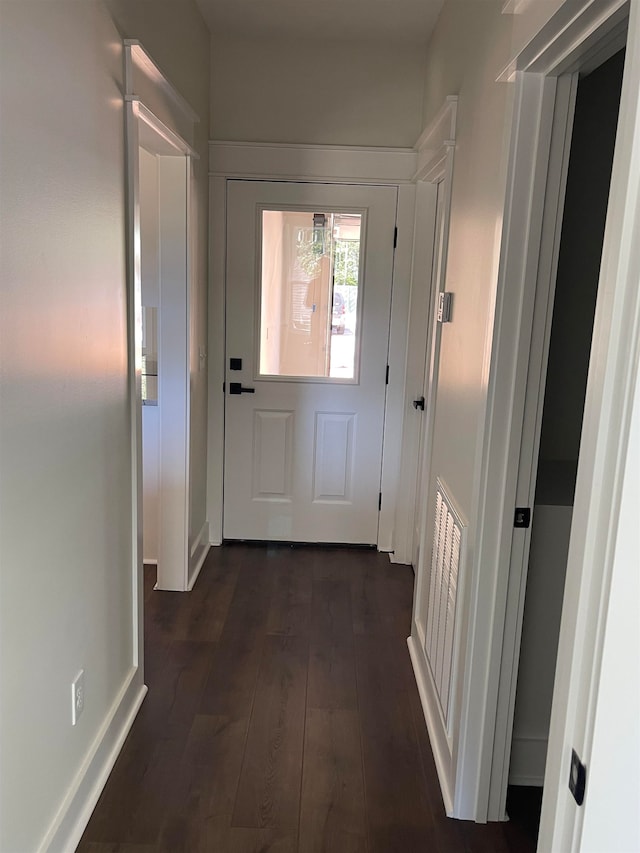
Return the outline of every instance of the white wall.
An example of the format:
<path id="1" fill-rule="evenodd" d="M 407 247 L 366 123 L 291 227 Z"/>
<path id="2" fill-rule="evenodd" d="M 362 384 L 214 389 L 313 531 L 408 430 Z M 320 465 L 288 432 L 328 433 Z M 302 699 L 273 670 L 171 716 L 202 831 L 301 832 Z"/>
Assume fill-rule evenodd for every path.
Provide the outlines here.
<path id="1" fill-rule="evenodd" d="M 425 98 L 425 124 L 432 119 L 448 94 L 459 94 L 452 192 L 446 289 L 454 293 L 453 322 L 443 326 L 433 442 L 434 475 L 443 478 L 467 519 L 472 523 L 473 491 L 486 393 L 487 356 L 491 341 L 493 300 L 495 292 L 505 185 L 506 160 L 503 143 L 508 106 L 509 87 L 494 83 L 508 50 L 510 35 L 510 18 L 501 15 L 502 2 L 475 2 L 445 4 L 427 53 L 427 90 Z M 437 91 L 432 79 L 441 80 Z"/>
<path id="2" fill-rule="evenodd" d="M 637 569 L 640 538 L 638 530 L 638 507 L 640 503 L 640 371 L 636 377 L 629 442 L 625 461 L 626 474 L 623 487 L 615 547 L 611 585 L 606 611 L 606 628 L 591 755 L 587 759 L 588 783 L 584 806 L 585 811 L 580 848 L 585 853 L 625 853 L 640 850 L 640 682 L 638 655 L 640 648 L 640 574 Z"/>
<path id="3" fill-rule="evenodd" d="M 482 690 L 487 678 L 480 665 L 472 674 L 473 683 L 465 666 L 472 653 L 466 644 L 470 629 L 475 643 L 486 627 L 471 623 L 470 604 L 472 590 L 488 590 L 482 575 L 490 576 L 493 566 L 477 564 L 477 554 L 482 535 L 492 536 L 493 531 L 477 530 L 490 368 L 506 186 L 506 173 L 513 107 L 513 85 L 496 82 L 516 52 L 527 43 L 561 3 L 556 0 L 544 0 L 526 5 L 517 15 L 503 14 L 503 0 L 447 0 L 426 51 L 426 72 L 422 124 L 428 127 L 448 95 L 458 95 L 456 146 L 453 175 L 446 288 L 453 293 L 453 322 L 443 327 L 434 424 L 429 516 L 434 510 L 433 495 L 436 475 L 443 479 L 470 525 L 464 566 L 460 580 L 463 593 L 457 602 L 463 662 L 455 689 L 458 699 L 458 719 L 454 720 L 453 745 L 454 764 L 460 756 L 478 755 L 482 746 L 476 731 L 460 731 L 464 683 L 468 691 Z M 456 809 L 459 814 L 476 815 L 476 803 L 459 800 Z M 467 780 L 481 771 L 466 758 L 465 769 Z M 481 717 L 468 710 L 476 723 Z"/>
<path id="4" fill-rule="evenodd" d="M 424 79 L 424 49 L 411 45 L 332 43 L 303 40 L 246 39 L 230 36 L 212 40 L 211 81 L 211 138 L 216 140 L 351 145 L 359 146 L 412 147 L 419 135 Z"/>
<path id="5" fill-rule="evenodd" d="M 143 309 L 147 307 L 160 309 L 160 264 L 158 162 L 154 155 L 140 148 L 139 153 L 141 296 Z M 159 405 L 142 405 L 143 548 L 143 555 L 145 562 L 158 560 L 159 489 Z"/>
<path id="6" fill-rule="evenodd" d="M 0 36 L 2 118 L 1 179 L 2 301 L 0 446 L 2 473 L 0 501 L 2 682 L 0 732 L 2 747 L 0 850 L 33 852 L 40 843 L 133 661 L 131 582 L 131 491 L 125 307 L 124 202 L 122 108 L 118 86 L 121 74 L 117 35 L 104 9 L 92 3 L 3 3 Z M 86 672 L 86 707 L 77 727 L 71 728 L 70 684 L 80 668 Z"/>
<path id="7" fill-rule="evenodd" d="M 453 187 L 447 289 L 454 292 L 453 323 L 444 329 L 434 445 L 435 471 L 447 481 L 465 513 L 472 513 L 467 570 L 478 587 L 483 589 L 483 574 L 493 569 L 473 562 L 480 534 L 473 526 L 476 480 L 482 449 L 493 316 L 504 202 L 505 139 L 510 132 L 512 113 L 509 84 L 495 82 L 514 54 L 562 3 L 555 0 L 526 4 L 521 15 L 502 15 L 503 1 L 447 0 L 428 48 L 423 123 L 428 125 L 448 94 L 459 94 L 458 122 Z M 628 632 L 626 644 L 616 625 L 606 639 L 603 678 L 599 689 L 600 743 L 594 742 L 591 805 L 586 805 L 583 845 L 588 850 L 609 850 L 607 804 L 613 804 L 623 826 L 611 849 L 635 849 L 631 839 L 637 839 L 638 732 L 637 663 L 637 589 L 629 582 L 630 600 L 623 601 L 623 589 L 632 563 L 637 574 L 637 528 L 627 515 L 627 526 L 619 528 L 620 550 L 618 598 L 613 597 L 610 606 Z M 631 482 L 628 507 L 637 499 L 637 456 L 632 455 L 626 466 Z M 554 779 L 553 799 L 570 797 L 564 780 Z M 633 694 L 616 721 L 616 709 L 624 700 L 624 678 Z M 469 626 L 468 614 L 463 612 L 463 638 Z M 462 745 L 454 731 L 454 754 Z M 609 787 L 601 806 L 595 798 Z M 478 665 L 478 681 L 487 675 Z M 618 672 L 613 671 L 617 654 L 620 658 Z M 469 710 L 480 719 L 482 708 Z M 630 791 L 616 793 L 628 783 Z M 625 739 L 619 736 L 624 725 Z M 477 765 L 468 772 L 479 772 Z"/>
<path id="8" fill-rule="evenodd" d="M 523 15 L 503 15 L 504 0 L 447 0 L 426 51 L 426 69 L 422 124 L 428 127 L 448 95 L 458 95 L 458 105 L 446 289 L 454 293 L 453 322 L 443 328 L 433 453 L 439 469 L 433 473 L 442 475 L 471 524 L 475 481 L 482 441 L 501 233 L 506 181 L 507 145 L 511 121 L 511 85 L 495 82 L 513 54 L 514 46 L 526 43 L 540 24 L 559 5 L 557 0 L 542 0 L 527 6 Z"/>
<path id="9" fill-rule="evenodd" d="M 126 354 L 124 176 L 121 41 L 104 3 L 67 0 L 3 2 L 0 8 L 0 109 L 3 131 L 0 153 L 0 253 L 2 257 L 0 363 L 0 652 L 1 702 L 0 849 L 12 853 L 33 853 L 47 834 L 107 721 L 133 665 L 132 607 L 130 430 Z M 201 20 L 189 2 L 149 4 L 128 1 L 127 8 L 136 19 L 135 35 L 165 49 L 158 62 L 177 67 L 176 53 L 183 64 L 177 85 L 190 75 L 201 87 L 205 142 L 209 52 L 197 49 L 204 38 Z M 71 727 L 71 682 L 81 667 L 86 673 L 86 706 L 76 728 Z"/>

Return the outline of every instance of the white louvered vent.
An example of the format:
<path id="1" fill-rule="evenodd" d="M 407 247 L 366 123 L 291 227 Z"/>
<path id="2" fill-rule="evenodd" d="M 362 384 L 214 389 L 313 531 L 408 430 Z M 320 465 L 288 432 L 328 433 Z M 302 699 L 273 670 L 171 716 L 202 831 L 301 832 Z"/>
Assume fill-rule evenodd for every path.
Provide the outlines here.
<path id="1" fill-rule="evenodd" d="M 450 691 L 454 652 L 454 638 L 458 581 L 463 540 L 466 526 L 455 509 L 443 483 L 438 478 L 428 608 L 426 624 L 425 649 L 438 694 L 444 718 L 449 728 Z"/>

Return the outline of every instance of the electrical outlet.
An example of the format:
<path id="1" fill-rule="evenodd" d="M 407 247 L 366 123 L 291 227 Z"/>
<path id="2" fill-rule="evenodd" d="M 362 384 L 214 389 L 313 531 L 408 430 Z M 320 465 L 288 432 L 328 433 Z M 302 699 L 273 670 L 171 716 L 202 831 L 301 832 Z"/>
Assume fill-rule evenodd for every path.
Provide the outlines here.
<path id="1" fill-rule="evenodd" d="M 84 670 L 80 670 L 80 671 L 72 683 L 72 725 L 75 726 L 84 709 L 85 697 L 85 691 Z"/>

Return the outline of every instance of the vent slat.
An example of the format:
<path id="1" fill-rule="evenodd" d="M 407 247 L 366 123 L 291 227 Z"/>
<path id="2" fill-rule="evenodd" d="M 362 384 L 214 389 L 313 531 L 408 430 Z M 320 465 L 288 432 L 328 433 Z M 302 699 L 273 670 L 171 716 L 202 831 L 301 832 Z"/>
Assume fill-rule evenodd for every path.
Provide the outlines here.
<path id="1" fill-rule="evenodd" d="M 425 637 L 425 650 L 439 698 L 444 718 L 449 728 L 450 697 L 455 650 L 455 626 L 457 595 L 463 538 L 465 527 L 439 478 L 437 486 L 431 568 L 429 583 L 429 597 Z"/>

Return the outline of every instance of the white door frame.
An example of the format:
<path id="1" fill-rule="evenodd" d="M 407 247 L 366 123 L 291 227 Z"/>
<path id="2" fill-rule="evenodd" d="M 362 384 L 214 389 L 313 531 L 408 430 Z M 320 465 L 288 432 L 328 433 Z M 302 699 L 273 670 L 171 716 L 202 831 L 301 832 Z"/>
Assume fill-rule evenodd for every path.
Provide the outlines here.
<path id="1" fill-rule="evenodd" d="M 471 595 L 468 658 L 463 690 L 463 722 L 456 787 L 456 816 L 482 821 L 503 819 L 504 762 L 510 738 L 509 713 L 497 715 L 503 648 L 511 660 L 504 661 L 514 677 L 513 660 L 519 640 L 518 611 L 524 587 L 521 563 L 509 569 L 516 490 L 536 288 L 544 259 L 541 255 L 544 201 L 549 173 L 551 134 L 554 120 L 568 122 L 573 103 L 554 78 L 586 66 L 595 67 L 618 49 L 628 10 L 623 0 L 568 0 L 510 65 L 502 79 L 515 79 L 515 106 L 498 286 L 477 528 L 479 533 L 477 564 L 483 566 L 481 585 L 476 575 Z M 582 814 L 572 801 L 567 785 L 571 745 L 588 761 L 604 631 L 603 611 L 609 583 L 612 543 L 616 527 L 630 414 L 630 396 L 636 374 L 640 321 L 636 271 L 640 268 L 640 247 L 630 238 L 639 222 L 640 133 L 636 130 L 640 111 L 640 35 L 637 12 L 633 6 L 603 254 L 568 563 L 539 844 L 541 850 L 574 850 Z M 492 778 L 493 754 L 504 756 Z M 559 201 L 562 182 L 556 182 Z"/>
<path id="2" fill-rule="evenodd" d="M 141 392 L 142 329 L 141 309 L 139 148 L 142 143 L 160 157 L 160 192 L 169 192 L 170 202 L 159 205 L 161 238 L 160 265 L 159 360 L 164 358 L 159 380 L 160 410 L 160 467 L 159 471 L 160 539 L 158 546 L 158 588 L 186 590 L 190 583 L 188 543 L 189 517 L 189 303 L 191 272 L 190 256 L 193 242 L 190 192 L 192 163 L 198 156 L 180 133 L 191 132 L 197 117 L 136 39 L 125 39 L 124 43 L 126 148 L 127 153 L 128 289 L 128 368 L 131 404 L 131 423 L 132 483 L 134 515 L 132 527 L 133 603 L 134 636 L 138 637 L 136 662 L 142 667 L 144 638 L 143 633 L 142 465 Z M 162 322 L 162 302 L 175 322 Z M 162 406 L 162 397 L 170 399 L 171 405 Z M 164 122 L 156 113 L 162 111 Z"/>
<path id="3" fill-rule="evenodd" d="M 416 197 L 413 242 L 410 303 L 405 374 L 404 423 L 402 436 L 401 475 L 402 488 L 397 495 L 392 562 L 411 565 L 416 545 L 414 527 L 415 505 L 418 488 L 418 477 L 427 470 L 419 457 L 422 437 L 423 458 L 430 459 L 433 418 L 434 387 L 427 373 L 438 368 L 434 363 L 435 310 L 436 290 L 443 289 L 448 240 L 458 96 L 448 96 L 432 122 L 423 132 L 416 143 L 417 167 L 413 180 L 416 184 Z M 442 245 L 437 247 L 436 220 L 438 191 L 442 192 Z M 417 412 L 412 402 L 422 395 L 426 398 L 424 412 Z M 440 262 L 440 271 L 433 267 Z"/>
<path id="4" fill-rule="evenodd" d="M 540 235 L 540 248 L 535 288 L 528 293 L 521 321 L 523 327 L 531 325 L 528 356 L 522 353 L 519 369 L 526 367 L 526 373 L 518 373 L 517 383 L 523 382 L 521 438 L 519 442 L 515 423 L 511 438 L 514 443 L 513 452 L 519 452 L 517 475 L 511 515 L 515 506 L 534 507 L 537 468 L 558 259 L 578 75 L 574 72 L 545 83 L 555 99 L 549 143 L 549 157 L 546 173 L 546 187 Z M 503 532 L 510 540 L 510 564 L 501 665 L 489 805 L 489 816 L 505 814 L 517 680 L 531 537 L 531 527 L 514 531 L 512 526 Z M 530 106 L 523 88 L 517 106 L 526 114 Z M 506 740 L 501 734 L 506 730 Z"/>
<path id="5" fill-rule="evenodd" d="M 455 737 L 440 709 L 440 701 L 426 650 L 425 626 L 427 621 L 425 587 L 431 583 L 430 545 L 432 540 L 435 508 L 428 500 L 432 474 L 431 463 L 440 355 L 441 324 L 437 322 L 436 312 L 437 296 L 445 289 L 456 129 L 457 97 L 449 95 L 430 127 L 422 134 L 417 146 L 422 152 L 417 180 L 430 184 L 442 194 L 434 230 L 432 262 L 426 284 L 424 279 L 419 283 L 427 292 L 427 314 L 419 316 L 426 330 L 422 343 L 423 385 L 425 401 L 424 415 L 418 420 L 413 440 L 409 439 L 403 449 L 414 469 L 412 500 L 407 509 L 405 551 L 410 560 L 415 548 L 415 500 L 417 496 L 420 476 L 424 479 L 425 490 L 419 526 L 419 554 L 416 572 L 412 620 L 408 645 L 447 814 L 453 814 L 455 787 Z M 455 632 L 452 655 L 452 684 L 461 661 L 459 621 Z M 459 601 L 464 598 L 464 577 L 460 577 Z M 455 706 L 458 700 L 454 696 L 450 719 L 456 719 Z M 420 250 L 420 236 L 416 229 L 416 256 Z M 410 335 L 410 345 L 419 348 L 417 336 L 412 340 Z M 412 305 L 412 318 L 419 308 Z M 421 458 L 417 459 L 422 436 Z M 407 405 L 412 406 L 410 394 Z M 415 298 L 421 298 L 419 289 Z"/>
<path id="6" fill-rule="evenodd" d="M 399 476 L 403 415 L 407 325 L 408 321 L 415 198 L 415 187 L 412 182 L 417 166 L 417 155 L 413 149 L 389 149 L 302 145 L 221 142 L 212 141 L 210 145 L 210 281 L 209 304 L 209 421 L 207 512 L 211 545 L 220 545 L 222 541 L 224 434 L 225 296 L 226 248 L 226 187 L 228 179 L 252 179 L 371 185 L 391 185 L 399 187 L 397 216 L 398 238 L 394 259 L 389 349 L 389 382 L 386 399 L 382 475 L 382 497 L 377 546 L 380 551 L 393 551 L 396 496 L 403 487 Z"/>

